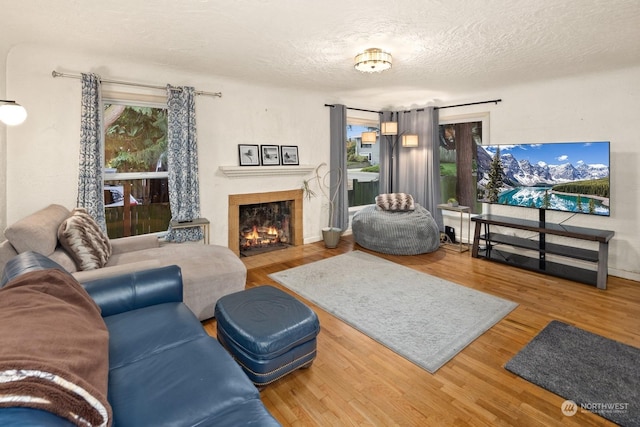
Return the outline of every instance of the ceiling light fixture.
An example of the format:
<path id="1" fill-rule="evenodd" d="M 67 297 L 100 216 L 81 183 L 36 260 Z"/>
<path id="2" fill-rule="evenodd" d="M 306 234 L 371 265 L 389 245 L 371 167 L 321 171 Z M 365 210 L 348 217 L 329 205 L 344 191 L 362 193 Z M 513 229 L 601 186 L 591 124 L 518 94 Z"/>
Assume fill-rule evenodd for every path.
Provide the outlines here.
<path id="1" fill-rule="evenodd" d="M 376 48 L 370 48 L 355 56 L 355 69 L 362 72 L 372 73 L 375 72 L 381 72 L 391 68 L 392 64 L 392 58 L 391 54 L 384 52 L 380 49 Z"/>
<path id="2" fill-rule="evenodd" d="M 0 100 L 0 122 L 10 126 L 17 125 L 21 124 L 26 119 L 27 115 L 26 109 L 14 101 L 6 100 Z"/>

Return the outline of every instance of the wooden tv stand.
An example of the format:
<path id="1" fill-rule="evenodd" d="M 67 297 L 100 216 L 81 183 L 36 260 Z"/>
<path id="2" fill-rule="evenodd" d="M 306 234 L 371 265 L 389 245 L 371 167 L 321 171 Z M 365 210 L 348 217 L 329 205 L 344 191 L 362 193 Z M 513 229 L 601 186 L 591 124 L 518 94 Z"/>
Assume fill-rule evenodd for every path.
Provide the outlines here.
<path id="1" fill-rule="evenodd" d="M 600 289 L 606 289 L 608 270 L 608 242 L 614 235 L 614 231 L 602 230 L 548 223 L 544 219 L 543 213 L 540 221 L 526 220 L 489 214 L 476 216 L 471 219 L 476 223 L 475 227 L 472 254 L 474 258 L 484 258 L 555 276 L 569 279 L 588 284 L 595 285 Z M 553 235 L 599 243 L 598 251 L 546 242 L 546 235 Z M 551 262 L 546 259 L 547 254 L 568 258 L 591 262 L 596 265 L 596 270 L 587 269 L 557 262 Z M 538 233 L 538 238 L 526 238 L 491 232 L 491 225 L 515 229 L 530 231 Z M 525 255 L 517 252 L 510 248 L 518 248 L 537 252 L 537 256 Z M 481 233 L 484 225 L 484 234 Z M 481 248 L 480 241 L 484 242 Z"/>

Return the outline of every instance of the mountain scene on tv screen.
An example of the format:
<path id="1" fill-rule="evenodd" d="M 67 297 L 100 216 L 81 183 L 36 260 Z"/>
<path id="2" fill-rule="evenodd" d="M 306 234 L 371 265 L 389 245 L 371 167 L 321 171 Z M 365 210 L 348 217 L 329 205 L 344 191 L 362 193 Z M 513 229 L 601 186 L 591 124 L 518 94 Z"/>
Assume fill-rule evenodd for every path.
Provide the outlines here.
<path id="1" fill-rule="evenodd" d="M 477 153 L 477 184 L 478 200 L 482 202 L 608 216 L 610 212 L 609 207 L 609 142 L 595 142 L 593 143 L 557 143 L 478 146 Z"/>

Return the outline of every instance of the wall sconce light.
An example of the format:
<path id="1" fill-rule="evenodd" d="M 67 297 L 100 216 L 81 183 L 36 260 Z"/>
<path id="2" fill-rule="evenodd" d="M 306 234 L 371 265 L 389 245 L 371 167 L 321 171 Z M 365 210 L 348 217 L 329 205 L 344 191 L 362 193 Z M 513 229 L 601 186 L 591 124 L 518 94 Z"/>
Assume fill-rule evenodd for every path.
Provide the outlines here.
<path id="1" fill-rule="evenodd" d="M 362 143 L 365 144 L 375 144 L 377 139 L 377 137 L 376 132 L 362 132 L 361 137 Z"/>
<path id="2" fill-rule="evenodd" d="M 26 109 L 14 101 L 6 100 L 0 100 L 0 122 L 10 126 L 18 125 L 24 122 L 27 116 Z"/>
<path id="3" fill-rule="evenodd" d="M 397 135 L 398 133 L 398 123 L 396 122 L 382 122 L 381 125 L 381 134 L 384 135 Z"/>
<path id="4" fill-rule="evenodd" d="M 418 145 L 418 135 L 416 134 L 404 134 L 406 135 L 402 135 L 402 146 L 405 147 L 417 147 Z"/>

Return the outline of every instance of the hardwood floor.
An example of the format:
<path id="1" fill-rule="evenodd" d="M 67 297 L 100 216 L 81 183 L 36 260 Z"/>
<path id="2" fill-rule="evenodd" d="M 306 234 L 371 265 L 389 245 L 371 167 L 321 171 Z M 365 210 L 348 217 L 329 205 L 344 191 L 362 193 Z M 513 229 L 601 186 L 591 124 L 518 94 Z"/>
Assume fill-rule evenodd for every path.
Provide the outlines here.
<path id="1" fill-rule="evenodd" d="M 319 316 L 322 329 L 318 337 L 318 356 L 311 368 L 297 371 L 270 385 L 261 392 L 261 398 L 272 414 L 285 426 L 369 425 L 374 426 L 548 426 L 552 425 L 591 426 L 615 425 L 598 416 L 581 410 L 569 418 L 561 413 L 560 407 L 564 399 L 526 381 L 504 369 L 504 364 L 532 339 L 551 320 L 560 320 L 633 346 L 640 347 L 640 283 L 609 276 L 608 290 L 530 272 L 484 260 L 471 258 L 469 252 L 459 253 L 449 249 L 440 249 L 434 253 L 415 256 L 395 256 L 371 253 L 406 266 L 491 294 L 517 302 L 519 306 L 432 375 L 307 301 Z M 321 242 L 242 259 L 248 267 L 247 287 L 268 283 L 279 287 L 268 274 L 354 250 L 366 250 L 353 243 L 352 236 L 345 236 L 337 249 L 325 249 Z M 208 332 L 215 337 L 215 320 L 204 322 Z"/>

